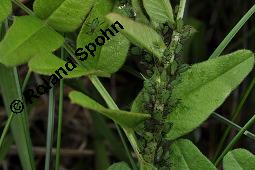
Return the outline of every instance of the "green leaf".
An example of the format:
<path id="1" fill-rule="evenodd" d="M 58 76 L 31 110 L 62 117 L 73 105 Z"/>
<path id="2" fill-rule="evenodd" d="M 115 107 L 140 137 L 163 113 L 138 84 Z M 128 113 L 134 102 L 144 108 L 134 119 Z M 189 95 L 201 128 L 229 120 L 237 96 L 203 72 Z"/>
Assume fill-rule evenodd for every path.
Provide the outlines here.
<path id="1" fill-rule="evenodd" d="M 66 71 L 68 75 L 66 75 L 60 71 L 60 72 L 64 79 L 65 78 L 75 78 L 87 75 L 93 75 L 108 76 L 108 74 L 103 72 L 99 70 L 87 70 L 83 67 L 74 62 L 70 59 L 71 60 L 66 61 L 63 60 L 50 53 L 46 53 L 44 54 L 39 54 L 31 59 L 28 64 L 31 71 L 37 72 L 37 73 L 45 75 L 50 75 L 55 74 L 55 71 L 59 69 L 61 67 Z M 68 71 L 66 67 L 66 66 L 73 70 L 72 71 Z M 66 65 L 67 61 L 68 63 L 70 64 Z M 74 64 L 72 66 L 71 62 L 72 63 Z"/>
<path id="2" fill-rule="evenodd" d="M 14 66 L 26 63 L 31 57 L 33 57 L 39 53 L 46 52 L 51 52 L 59 48 L 64 41 L 64 38 L 58 33 L 54 31 L 54 30 L 47 26 L 40 20 L 35 17 L 31 16 L 25 16 L 21 17 L 14 17 L 14 23 L 7 33 L 3 40 L 0 44 L 0 62 L 8 66 Z"/>
<path id="3" fill-rule="evenodd" d="M 0 23 L 6 19 L 9 14 L 10 14 L 12 9 L 12 5 L 10 0 L 0 0 Z"/>
<path id="4" fill-rule="evenodd" d="M 254 170 L 255 166 L 255 155 L 254 155 L 248 151 L 244 149 L 236 149 L 227 153 L 223 160 L 223 164 L 224 170 Z"/>
<path id="5" fill-rule="evenodd" d="M 104 71 L 110 74 L 114 73 L 119 70 L 124 63 L 126 59 L 128 53 L 129 47 L 129 42 L 123 35 L 119 34 L 118 34 L 104 45 L 101 50 L 100 52 L 100 56 L 98 59 L 97 64 L 95 68 L 96 69 Z"/>
<path id="6" fill-rule="evenodd" d="M 111 74 L 119 70 L 119 69 L 123 64 L 125 62 L 129 47 L 129 42 L 123 35 L 119 34 L 115 34 L 115 36 L 109 35 L 109 41 L 105 36 L 105 44 L 101 47 L 97 45 L 97 48 L 95 53 L 95 57 L 89 55 L 88 59 L 84 63 L 85 67 L 89 70 L 100 70 L 109 74 Z M 84 23 L 77 39 L 77 48 L 83 48 L 90 43 L 96 44 L 95 39 L 99 36 L 103 36 L 100 29 L 104 30 L 109 27 L 105 21 L 104 16 L 109 13 L 112 9 L 114 5 L 112 1 L 98 0 L 92 10 L 87 19 Z M 100 5 L 103 3 L 105 5 Z M 111 27 L 110 29 L 114 31 Z"/>
<path id="7" fill-rule="evenodd" d="M 171 170 L 216 170 L 216 167 L 207 159 L 191 141 L 184 139 L 180 139 L 178 140 L 173 142 L 170 147 L 170 156 Z"/>
<path id="8" fill-rule="evenodd" d="M 108 168 L 106 169 L 109 170 L 131 170 L 127 164 L 128 163 L 122 162 L 118 162 L 120 163 L 116 163 L 112 165 Z"/>
<path id="9" fill-rule="evenodd" d="M 153 21 L 160 24 L 161 22 L 162 24 L 167 22 L 170 23 L 171 26 L 173 26 L 175 22 L 174 20 L 173 11 L 172 7 L 169 1 L 170 0 L 143 0 L 143 5 L 151 19 Z"/>
<path id="10" fill-rule="evenodd" d="M 108 26 L 105 22 L 104 16 L 109 13 L 112 9 L 114 4 L 113 1 L 109 0 L 97 0 L 89 15 L 86 20 L 83 24 L 80 32 L 77 39 L 77 46 L 78 48 L 82 48 L 89 43 L 95 41 L 95 40 L 97 37 L 97 36 L 102 34 L 100 30 L 101 29 L 106 29 Z"/>
<path id="11" fill-rule="evenodd" d="M 239 51 L 214 59 L 209 60 L 198 64 L 193 65 L 190 69 L 180 75 L 179 82 L 173 89 L 172 94 L 173 100 L 178 100 L 176 107 L 172 111 L 168 116 L 167 121 L 173 123 L 173 127 L 167 135 L 168 138 L 173 140 L 191 131 L 195 128 L 199 126 L 202 122 L 206 120 L 210 114 L 222 104 L 231 91 L 235 89 L 242 81 L 248 74 L 252 70 L 254 63 L 254 56 L 252 52 L 247 50 L 239 50 Z"/>
<path id="12" fill-rule="evenodd" d="M 42 19 L 46 20 L 46 23 L 53 27 L 55 29 L 62 32 L 72 32 L 78 28 L 82 23 L 89 12 L 94 3 L 94 0 L 41 0 L 36 0 L 33 7 L 35 14 Z"/>
<path id="13" fill-rule="evenodd" d="M 120 30 L 120 32 L 128 38 L 131 42 L 140 47 L 145 49 L 151 53 L 158 57 L 162 56 L 164 51 L 166 48 L 164 42 L 159 34 L 151 28 L 143 24 L 139 23 L 115 13 L 111 13 L 106 16 L 106 17 L 109 23 L 113 24 L 117 21 L 125 28 Z"/>
<path id="14" fill-rule="evenodd" d="M 84 107 L 98 112 L 108 117 L 113 120 L 119 124 L 123 127 L 133 128 L 143 121 L 150 117 L 150 115 L 146 114 L 138 113 L 134 113 L 125 111 L 108 109 L 98 103 L 92 99 L 82 93 L 77 91 L 74 91 L 69 94 L 69 96 L 70 98 L 73 103 L 80 105 Z"/>

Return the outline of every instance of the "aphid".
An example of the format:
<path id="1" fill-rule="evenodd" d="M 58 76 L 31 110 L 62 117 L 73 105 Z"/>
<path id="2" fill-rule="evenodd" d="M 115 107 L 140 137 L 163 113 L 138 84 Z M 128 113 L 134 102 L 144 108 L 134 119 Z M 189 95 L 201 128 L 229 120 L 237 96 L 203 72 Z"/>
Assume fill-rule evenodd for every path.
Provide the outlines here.
<path id="1" fill-rule="evenodd" d="M 184 64 L 180 65 L 178 69 L 178 73 L 182 73 L 188 70 L 190 67 L 188 64 Z"/>
<path id="2" fill-rule="evenodd" d="M 120 0 L 120 5 L 123 6 L 128 3 L 128 0 Z"/>
<path id="3" fill-rule="evenodd" d="M 159 42 L 155 41 L 153 43 L 153 48 L 158 50 L 159 48 L 160 50 L 160 46 Z"/>
<path id="4" fill-rule="evenodd" d="M 97 18 L 93 19 L 94 20 L 90 23 L 89 23 L 88 27 L 89 25 L 88 32 L 87 30 L 86 34 L 94 34 L 97 28 L 103 24 L 105 22 L 101 22 L 100 24 L 99 18 Z"/>
<path id="5" fill-rule="evenodd" d="M 143 50 L 141 48 L 134 46 L 136 47 L 131 47 L 130 51 L 132 55 L 137 55 L 138 56 L 143 54 Z"/>

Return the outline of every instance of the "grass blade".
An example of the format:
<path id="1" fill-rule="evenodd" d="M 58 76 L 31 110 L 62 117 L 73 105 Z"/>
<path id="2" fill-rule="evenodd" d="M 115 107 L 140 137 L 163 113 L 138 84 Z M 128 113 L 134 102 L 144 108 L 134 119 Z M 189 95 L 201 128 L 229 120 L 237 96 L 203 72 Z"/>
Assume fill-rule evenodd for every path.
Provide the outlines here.
<path id="1" fill-rule="evenodd" d="M 52 88 L 49 93 L 49 104 L 48 119 L 47 132 L 46 149 L 45 167 L 45 170 L 50 170 L 51 157 L 52 151 L 53 136 L 54 130 L 54 112 L 55 108 L 54 95 L 54 89 Z"/>
<path id="2" fill-rule="evenodd" d="M 12 118 L 11 127 L 12 132 L 15 142 L 17 146 L 18 152 L 21 162 L 23 169 L 29 170 L 33 170 L 35 169 L 35 165 L 33 156 L 32 151 L 32 146 L 30 136 L 29 134 L 28 121 L 26 110 L 25 110 L 17 115 L 16 115 Z M 18 99 L 22 100 L 22 96 L 19 81 L 17 70 L 16 68 L 8 68 L 2 65 L 0 65 L 0 82 L 5 105 L 6 111 L 7 111 L 9 115 L 13 114 L 11 110 L 10 109 L 10 104 L 14 99 Z"/>
<path id="3" fill-rule="evenodd" d="M 226 47 L 234 37 L 237 33 L 248 20 L 254 13 L 255 11 L 255 6 L 254 4 L 251 8 L 242 18 L 229 33 L 216 49 L 212 54 L 210 57 L 210 58 L 214 58 L 220 56 L 220 55 Z"/>
<path id="4" fill-rule="evenodd" d="M 60 169 L 60 157 L 61 141 L 62 125 L 63 109 L 63 104 L 64 88 L 64 81 L 62 80 L 60 80 L 59 97 L 58 115 L 58 116 L 57 139 L 56 157 L 56 160 L 55 169 L 58 170 Z M 64 50 L 65 49 L 61 48 L 61 59 L 65 58 L 64 57 Z"/>

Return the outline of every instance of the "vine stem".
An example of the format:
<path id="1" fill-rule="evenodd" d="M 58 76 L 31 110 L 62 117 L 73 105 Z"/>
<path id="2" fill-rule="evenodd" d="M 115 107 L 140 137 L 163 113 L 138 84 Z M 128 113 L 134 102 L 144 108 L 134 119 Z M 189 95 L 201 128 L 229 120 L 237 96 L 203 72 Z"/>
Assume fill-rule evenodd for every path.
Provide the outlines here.
<path id="1" fill-rule="evenodd" d="M 237 134 L 227 146 L 222 153 L 218 158 L 215 163 L 216 167 L 220 162 L 230 149 L 232 149 L 232 148 L 238 141 L 246 130 L 250 128 L 255 122 L 255 113 L 253 116 L 245 125 Z"/>

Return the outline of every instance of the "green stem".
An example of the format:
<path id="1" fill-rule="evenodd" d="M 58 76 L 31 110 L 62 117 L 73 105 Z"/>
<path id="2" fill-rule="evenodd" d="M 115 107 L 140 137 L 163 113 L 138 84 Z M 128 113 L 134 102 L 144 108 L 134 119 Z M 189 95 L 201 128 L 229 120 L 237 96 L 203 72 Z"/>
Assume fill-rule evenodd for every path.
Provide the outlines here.
<path id="1" fill-rule="evenodd" d="M 59 87 L 60 91 L 59 98 L 58 115 L 58 125 L 57 136 L 57 140 L 56 157 L 56 162 L 55 169 L 58 170 L 60 169 L 60 155 L 61 141 L 62 125 L 63 109 L 63 104 L 64 88 L 64 81 L 62 80 L 60 80 L 60 89 Z M 64 48 L 61 48 L 61 59 L 65 58 L 64 57 Z"/>
<path id="2" fill-rule="evenodd" d="M 101 95 L 107 104 L 109 108 L 117 110 L 119 110 L 118 106 L 115 103 L 112 98 L 106 90 L 98 78 L 99 77 L 93 76 L 91 76 L 89 77 L 92 83 Z M 126 151 L 130 161 L 133 168 L 133 169 L 137 169 L 135 163 L 127 146 L 126 142 L 123 142 L 124 147 Z M 115 122 L 116 128 L 119 134 L 122 141 L 125 141 L 124 136 L 123 136 L 120 128 Z M 133 138 L 133 134 L 129 132 L 123 128 L 125 132 L 128 137 Z M 136 147 L 135 148 L 133 147 L 137 154 L 138 153 L 140 152 L 137 149 L 137 144 L 135 143 L 132 144 Z"/>
<path id="3" fill-rule="evenodd" d="M 22 85 L 22 91 L 23 93 L 25 89 L 30 78 L 32 72 L 29 70 L 26 75 L 24 81 Z"/>
<path id="4" fill-rule="evenodd" d="M 52 150 L 53 137 L 54 129 L 54 112 L 55 108 L 54 95 L 54 89 L 52 88 L 49 93 L 49 102 L 48 119 L 47 132 L 46 149 L 45 167 L 45 170 L 47 170 L 51 169 L 50 166 Z"/>
<path id="5" fill-rule="evenodd" d="M 230 151 L 233 147 L 238 141 L 241 137 L 244 132 L 252 126 L 255 122 L 255 115 L 253 115 L 253 116 L 245 125 L 237 134 L 227 146 L 222 153 L 218 158 L 215 163 L 216 167 L 218 165 L 223 158 L 227 153 L 229 151 Z"/>
<path id="6" fill-rule="evenodd" d="M 225 123 L 228 124 L 228 125 L 233 127 L 239 131 L 243 128 L 229 120 L 222 116 L 214 112 L 215 113 L 211 116 L 217 117 L 216 118 Z M 244 134 L 245 135 L 251 139 L 255 140 L 255 134 L 252 133 L 248 131 L 245 131 Z"/>

